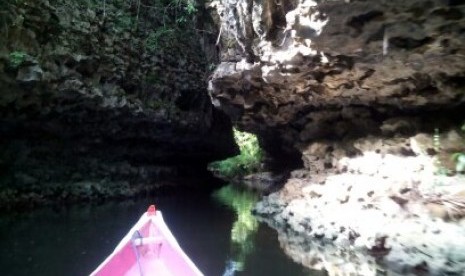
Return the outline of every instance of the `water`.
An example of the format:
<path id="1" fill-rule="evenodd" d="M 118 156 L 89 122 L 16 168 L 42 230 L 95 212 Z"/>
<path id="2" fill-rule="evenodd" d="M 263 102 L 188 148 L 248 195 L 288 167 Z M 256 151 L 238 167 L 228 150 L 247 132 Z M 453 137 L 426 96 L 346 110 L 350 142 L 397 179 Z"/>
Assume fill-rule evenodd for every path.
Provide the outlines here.
<path id="1" fill-rule="evenodd" d="M 26 213 L 0 215 L 0 261 L 1 275 L 88 275 L 114 248 L 150 203 L 154 202 L 163 213 L 166 222 L 182 247 L 205 275 L 322 275 L 293 262 L 281 250 L 275 231 L 249 217 L 236 208 L 248 209 L 250 204 L 247 200 L 230 198 L 230 202 L 240 202 L 234 207 L 218 198 L 200 194 L 168 196 L 144 200 L 115 202 L 98 205 L 82 205 L 70 207 L 45 208 Z"/>

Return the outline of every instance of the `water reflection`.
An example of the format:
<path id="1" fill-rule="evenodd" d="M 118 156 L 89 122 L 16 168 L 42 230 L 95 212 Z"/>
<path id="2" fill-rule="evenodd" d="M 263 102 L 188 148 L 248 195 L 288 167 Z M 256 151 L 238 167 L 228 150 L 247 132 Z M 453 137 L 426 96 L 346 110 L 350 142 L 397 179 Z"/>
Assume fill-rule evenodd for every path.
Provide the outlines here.
<path id="1" fill-rule="evenodd" d="M 258 200 L 258 195 L 248 190 L 237 187 L 233 185 L 229 185 L 220 189 L 213 194 L 214 198 L 218 201 L 232 209 L 236 214 L 236 220 L 233 224 L 231 231 L 231 244 L 230 255 L 227 262 L 223 276 L 231 276 L 236 274 L 236 272 L 244 270 L 246 259 L 254 250 L 254 238 L 258 228 L 258 220 L 250 213 Z"/>
<path id="2" fill-rule="evenodd" d="M 331 276 L 345 276 L 349 275 L 366 276 L 395 275 L 400 275 L 391 271 L 387 271 L 379 266 L 376 258 L 364 252 L 352 250 L 350 248 L 338 246 L 333 243 L 321 239 L 317 239 L 294 232 L 290 229 L 277 225 L 274 221 L 261 217 L 258 221 L 266 223 L 277 231 L 280 246 L 283 250 L 293 261 L 313 270 L 312 275 Z"/>
<path id="3" fill-rule="evenodd" d="M 250 214 L 250 210 L 257 198 L 252 194 L 229 191 L 225 189 L 213 198 L 209 194 L 199 193 L 192 193 L 127 201 L 110 202 L 100 205 L 81 204 L 67 207 L 44 208 L 24 213 L 0 213 L 0 275 L 28 276 L 71 275 L 87 275 L 97 267 L 114 249 L 116 245 L 145 210 L 149 204 L 155 203 L 163 213 L 166 222 L 183 249 L 205 275 L 222 275 L 225 271 L 225 260 L 229 260 L 231 275 L 260 275 L 275 276 L 288 275 L 297 276 L 320 275 L 294 262 L 280 248 L 276 231 L 262 223 L 258 224 Z M 219 198 L 223 198 L 225 203 L 220 203 Z"/>

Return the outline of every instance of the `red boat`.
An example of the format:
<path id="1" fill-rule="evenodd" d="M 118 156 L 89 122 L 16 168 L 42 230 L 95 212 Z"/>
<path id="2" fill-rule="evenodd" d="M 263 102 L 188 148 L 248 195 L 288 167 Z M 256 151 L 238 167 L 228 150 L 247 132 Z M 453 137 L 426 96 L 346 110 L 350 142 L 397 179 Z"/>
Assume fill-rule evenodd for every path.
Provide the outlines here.
<path id="1" fill-rule="evenodd" d="M 120 275 L 131 276 L 146 276 L 155 275 L 159 276 L 178 275 L 186 276 L 195 275 L 203 275 L 181 248 L 164 221 L 161 212 L 156 210 L 154 205 L 151 205 L 129 232 L 121 241 L 115 249 L 95 271 L 91 273 L 91 276 L 116 276 Z"/>

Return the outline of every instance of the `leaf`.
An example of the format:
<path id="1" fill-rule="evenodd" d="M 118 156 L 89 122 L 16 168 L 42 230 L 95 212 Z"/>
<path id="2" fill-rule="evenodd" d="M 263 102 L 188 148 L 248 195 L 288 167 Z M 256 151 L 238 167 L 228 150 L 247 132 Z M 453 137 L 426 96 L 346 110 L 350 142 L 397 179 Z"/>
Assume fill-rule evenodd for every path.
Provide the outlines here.
<path id="1" fill-rule="evenodd" d="M 233 129 L 234 138 L 240 149 L 240 154 L 222 161 L 215 162 L 211 163 L 209 167 L 220 174 L 226 177 L 230 178 L 238 175 L 242 175 L 249 174 L 259 169 L 263 155 L 259 145 L 257 137 L 254 135 L 246 132 L 242 132 L 235 129 Z"/>

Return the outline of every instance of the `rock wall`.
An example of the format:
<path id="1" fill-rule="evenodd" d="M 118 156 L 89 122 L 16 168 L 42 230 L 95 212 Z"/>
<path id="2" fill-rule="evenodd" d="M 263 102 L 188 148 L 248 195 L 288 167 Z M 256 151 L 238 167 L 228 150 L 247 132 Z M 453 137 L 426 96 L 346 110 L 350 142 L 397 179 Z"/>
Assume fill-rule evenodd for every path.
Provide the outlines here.
<path id="1" fill-rule="evenodd" d="M 238 152 L 232 136 L 230 121 L 223 113 L 214 109 L 209 100 L 205 83 L 208 72 L 208 61 L 201 48 L 207 44 L 204 36 L 187 27 L 182 30 L 175 21 L 179 19 L 168 13 L 164 19 L 159 16 L 163 9 L 141 0 L 142 7 L 137 7 L 136 1 L 7 0 L 1 2 L 0 28 L 0 202 L 14 201 L 23 202 L 34 201 L 41 202 L 51 198 L 63 199 L 126 196 L 158 186 L 155 181 L 174 176 L 202 174 L 208 162 L 224 158 Z"/>
<path id="2" fill-rule="evenodd" d="M 347 275 L 355 271 L 360 275 L 376 275 L 377 270 L 388 270 L 388 275 L 422 274 L 426 275 L 463 274 L 465 270 L 462 245 L 465 192 L 463 187 L 464 177 L 457 174 L 450 155 L 465 151 L 463 132 L 459 130 L 465 119 L 465 3 L 461 1 L 356 1 L 317 1 L 307 0 L 281 1 L 222 0 L 211 2 L 217 11 L 222 33 L 220 44 L 222 62 L 215 71 L 209 83 L 209 91 L 215 105 L 225 111 L 239 128 L 256 133 L 268 155 L 283 166 L 301 161 L 301 169 L 294 171 L 282 190 L 265 197 L 255 211 L 281 232 L 290 243 L 282 245 L 293 255 L 313 254 L 316 258 L 300 262 L 325 268 L 332 275 Z M 360 253 L 374 257 L 383 268 L 376 267 L 371 258 L 357 258 Z M 295 250 L 295 239 L 304 249 Z M 322 244 L 329 250 L 312 249 Z"/>
<path id="3" fill-rule="evenodd" d="M 240 127 L 261 135 L 265 146 L 272 154 L 278 148 L 288 151 L 296 150 L 302 152 L 307 145 L 320 140 L 351 140 L 369 135 L 380 137 L 415 134 L 423 131 L 432 133 L 434 128 L 446 129 L 453 125 L 457 126 L 463 118 L 465 95 L 463 86 L 465 78 L 464 41 L 464 5 L 456 1 L 247 1 L 224 1 L 213 1 L 221 19 L 223 38 L 221 43 L 223 61 L 215 72 L 210 82 L 210 92 L 216 105 L 221 107 Z M 246 22 L 248 17 L 252 17 L 254 33 L 247 29 Z"/>

